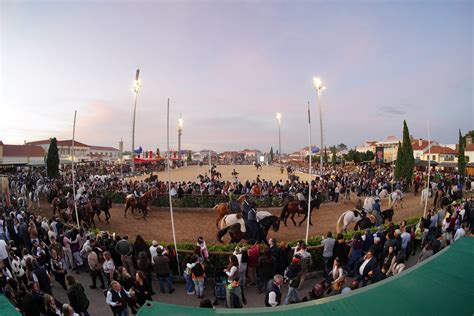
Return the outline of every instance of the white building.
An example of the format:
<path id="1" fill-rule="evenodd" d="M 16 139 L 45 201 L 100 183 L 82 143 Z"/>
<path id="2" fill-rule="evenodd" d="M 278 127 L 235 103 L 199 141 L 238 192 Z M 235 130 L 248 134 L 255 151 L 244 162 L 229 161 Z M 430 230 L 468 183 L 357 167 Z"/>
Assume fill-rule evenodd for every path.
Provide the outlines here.
<path id="1" fill-rule="evenodd" d="M 60 159 L 60 163 L 68 163 L 72 161 L 72 151 L 71 153 L 72 145 L 72 140 L 57 140 L 57 144 L 58 152 Z M 76 162 L 83 162 L 90 161 L 90 146 L 80 142 L 74 140 L 74 156 Z M 48 140 L 43 140 L 25 143 L 28 145 L 34 145 L 41 146 L 47 154 L 50 144 L 50 139 L 46 139 Z"/>
<path id="2" fill-rule="evenodd" d="M 417 159 L 423 160 L 423 158 L 424 152 L 428 151 L 429 148 L 435 145 L 439 145 L 436 142 L 432 141 L 428 142 L 428 140 L 424 140 L 420 138 L 421 139 L 414 139 L 412 142 L 412 146 L 414 158 Z"/>
<path id="3" fill-rule="evenodd" d="M 112 147 L 100 146 L 90 146 L 90 153 L 89 155 L 91 160 L 102 161 L 115 161 L 120 160 L 120 150 Z"/>
<path id="4" fill-rule="evenodd" d="M 0 166 L 15 165 L 44 165 L 45 161 L 45 152 L 43 148 L 39 146 L 27 145 L 13 145 L 5 144 L 0 140 Z"/>

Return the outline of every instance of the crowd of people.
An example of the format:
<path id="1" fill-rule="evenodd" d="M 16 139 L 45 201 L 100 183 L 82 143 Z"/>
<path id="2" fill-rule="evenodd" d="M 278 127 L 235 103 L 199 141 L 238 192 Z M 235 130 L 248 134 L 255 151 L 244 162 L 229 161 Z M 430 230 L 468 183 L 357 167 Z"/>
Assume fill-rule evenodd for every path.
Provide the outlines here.
<path id="1" fill-rule="evenodd" d="M 408 258 L 420 250 L 417 261 L 421 262 L 474 229 L 474 214 L 471 201 L 442 208 L 430 210 L 416 227 L 409 227 L 403 222 L 396 226 L 392 224 L 386 229 L 381 227 L 374 235 L 368 230 L 363 234 L 355 234 L 352 240 L 346 241 L 341 233 L 334 239 L 330 231 L 323 240 L 323 257 L 313 257 L 304 241 L 291 248 L 286 242 L 270 238 L 268 247 L 263 247 L 251 239 L 246 245 L 239 245 L 228 259 L 228 265 L 211 269 L 206 242 L 202 237 L 197 238 L 196 247 L 192 254 L 178 257 L 174 246 L 160 244 L 153 240 L 150 246 L 139 234 L 132 240 L 128 237 L 104 232 L 95 235 L 64 221 L 58 215 L 50 218 L 34 214 L 19 204 L 2 205 L 0 223 L 0 290 L 23 315 L 89 315 L 89 300 L 83 286 L 99 291 L 103 290 L 104 300 L 114 315 L 122 316 L 134 313 L 154 294 L 153 280 L 157 280 L 159 292 L 170 295 L 176 291 L 174 284 L 181 270 L 187 296 L 196 296 L 202 307 L 212 307 L 212 302 L 205 294 L 205 285 L 209 284 L 208 275 L 213 275 L 216 284 L 214 296 L 225 299 L 227 308 L 241 308 L 248 302 L 245 294 L 247 287 L 255 287 L 262 296 L 262 306 L 273 306 L 295 303 L 328 295 L 343 294 L 403 272 Z M 351 193 L 359 195 L 373 195 L 390 186 L 402 189 L 407 185 L 403 181 L 392 183 L 392 169 L 357 166 L 351 169 L 336 167 L 323 176 L 323 180 L 311 183 L 313 192 L 324 192 L 334 202 L 351 197 Z M 299 180 L 274 183 L 257 178 L 254 182 L 223 182 L 216 180 L 173 184 L 177 197 L 181 194 L 248 194 L 259 195 L 307 192 L 308 184 Z M 166 193 L 166 183 L 157 180 L 130 182 L 115 176 L 103 176 L 100 171 L 83 167 L 78 170 L 76 180 L 77 189 L 83 193 L 104 190 L 140 194 L 153 186 Z M 51 190 L 63 188 L 71 180 L 66 172 L 57 181 L 49 182 L 42 170 L 33 172 L 20 172 L 10 175 L 11 193 L 20 195 L 24 185 L 31 192 L 46 184 Z M 324 267 L 324 280 L 315 285 L 310 294 L 301 296 L 300 290 L 305 280 L 309 279 L 313 262 L 321 259 Z M 445 177 L 437 183 L 443 189 L 449 190 L 456 177 Z M 90 284 L 84 286 L 74 277 L 80 273 L 90 273 Z M 65 290 L 69 302 L 60 301 L 55 293 Z M 289 287 L 285 298 L 281 295 L 284 283 Z"/>

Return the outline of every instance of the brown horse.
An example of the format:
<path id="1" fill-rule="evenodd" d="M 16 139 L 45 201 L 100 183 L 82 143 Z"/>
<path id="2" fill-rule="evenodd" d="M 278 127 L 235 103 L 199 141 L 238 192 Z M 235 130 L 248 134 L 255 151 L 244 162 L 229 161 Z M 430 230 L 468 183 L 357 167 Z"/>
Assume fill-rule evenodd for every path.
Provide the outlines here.
<path id="1" fill-rule="evenodd" d="M 153 188 L 148 191 L 141 197 L 137 201 L 136 197 L 132 194 L 128 195 L 126 198 L 125 202 L 125 206 L 124 217 L 128 217 L 126 216 L 128 208 L 131 208 L 133 216 L 134 215 L 135 216 L 134 212 L 135 208 L 139 209 L 142 213 L 144 219 L 146 220 L 149 212 L 150 211 L 149 206 L 149 202 L 156 198 L 158 194 L 157 188 Z"/>
<path id="2" fill-rule="evenodd" d="M 68 209 L 68 207 L 71 211 L 74 207 L 74 202 L 72 197 L 67 198 L 54 197 L 52 200 L 51 205 L 53 212 L 53 216 L 55 216 L 57 211 L 59 215 L 60 213 L 60 211 L 64 209 Z"/>
<path id="3" fill-rule="evenodd" d="M 216 227 L 219 228 L 219 224 L 222 219 L 225 215 L 230 214 L 230 210 L 231 208 L 230 203 L 219 203 L 212 208 L 216 210 L 218 216 L 216 222 Z M 240 205 L 241 206 L 244 201 L 246 197 L 244 194 L 237 199 L 237 201 Z"/>
<path id="4" fill-rule="evenodd" d="M 304 222 L 308 215 L 307 212 L 307 207 L 302 210 L 299 207 L 299 201 L 295 201 L 291 202 L 288 202 L 283 208 L 280 216 L 280 220 L 284 221 L 285 226 L 287 226 L 286 222 L 289 216 L 291 215 L 291 219 L 293 222 L 296 227 L 296 223 L 293 217 L 297 214 L 304 214 L 304 218 L 300 221 L 299 226 Z M 311 219 L 311 215 L 313 208 L 319 209 L 321 203 L 322 202 L 318 194 L 317 197 L 311 201 L 310 206 L 310 211 L 309 224 L 313 226 Z"/>

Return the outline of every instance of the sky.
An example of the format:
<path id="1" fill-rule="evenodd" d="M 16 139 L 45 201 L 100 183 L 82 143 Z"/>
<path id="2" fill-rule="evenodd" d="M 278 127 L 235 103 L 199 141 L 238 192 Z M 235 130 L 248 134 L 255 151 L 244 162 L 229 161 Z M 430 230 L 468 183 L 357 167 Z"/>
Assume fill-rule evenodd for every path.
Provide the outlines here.
<path id="1" fill-rule="evenodd" d="M 134 95 L 131 89 L 135 73 L 139 66 L 142 85 L 137 102 L 135 147 L 166 150 L 166 106 L 170 98 L 170 148 L 177 149 L 177 120 L 181 112 L 184 123 L 181 148 L 196 150 L 211 148 L 218 151 L 256 148 L 265 151 L 278 149 L 278 124 L 275 113 L 282 112 L 281 131 L 282 152 L 292 152 L 308 144 L 307 101 L 311 102 L 312 144 L 320 145 L 320 118 L 312 78 L 319 75 L 326 87 L 321 98 L 324 145 L 344 143 L 352 147 L 369 140 L 384 139 L 389 135 L 401 136 L 404 118 L 415 138 L 427 138 L 429 121 L 431 138 L 442 143 L 457 143 L 458 128 L 464 132 L 474 128 L 473 56 L 474 6 L 472 1 L 189 1 L 19 1 L 1 0 L 0 5 L 0 139 L 5 143 L 20 143 L 53 137 L 71 140 L 74 110 L 77 110 L 76 140 L 93 145 L 116 146 L 122 137 L 126 149 L 130 149 Z"/>

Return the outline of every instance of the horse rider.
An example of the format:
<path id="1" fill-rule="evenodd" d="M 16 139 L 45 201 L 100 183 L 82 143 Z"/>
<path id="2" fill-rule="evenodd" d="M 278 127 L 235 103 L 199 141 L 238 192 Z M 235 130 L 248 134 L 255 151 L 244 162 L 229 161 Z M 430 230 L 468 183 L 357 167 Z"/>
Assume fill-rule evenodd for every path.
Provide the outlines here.
<path id="1" fill-rule="evenodd" d="M 297 192 L 296 196 L 299 203 L 298 206 L 300 210 L 305 210 L 307 206 L 305 195 L 303 193 L 301 189 Z"/>
<path id="2" fill-rule="evenodd" d="M 251 207 L 248 212 L 247 219 L 245 222 L 248 227 L 247 232 L 250 232 L 250 236 L 254 238 L 254 239 L 258 241 L 263 240 L 263 234 L 261 226 L 258 222 L 257 216 L 257 212 L 255 208 Z"/>
<path id="3" fill-rule="evenodd" d="M 380 200 L 379 196 L 378 198 L 377 196 L 375 199 L 375 202 L 372 207 L 372 214 L 374 215 L 376 219 L 375 226 L 377 227 L 383 224 L 383 219 L 381 215 Z"/>

